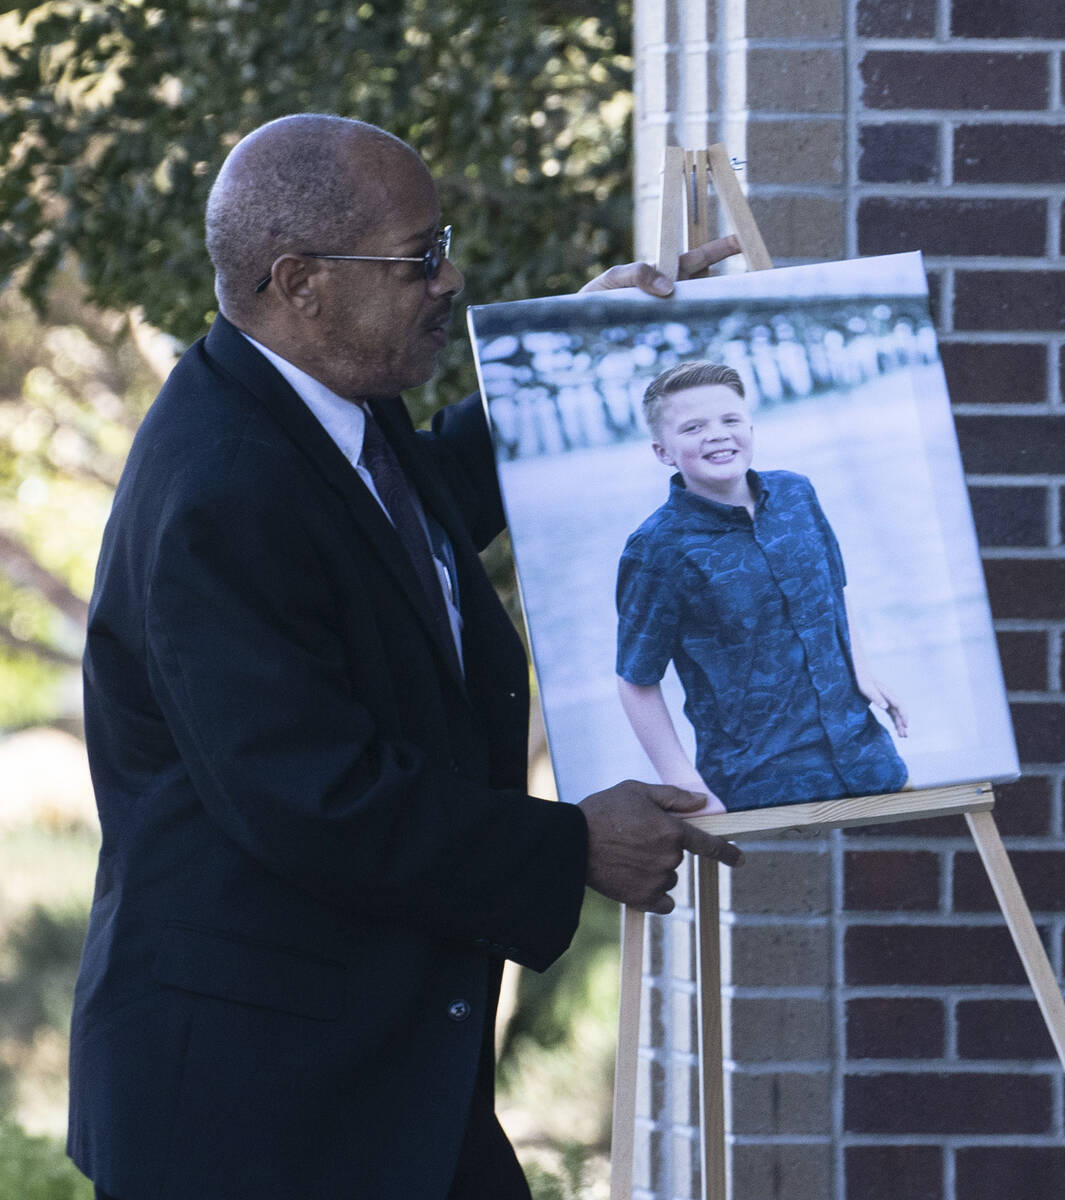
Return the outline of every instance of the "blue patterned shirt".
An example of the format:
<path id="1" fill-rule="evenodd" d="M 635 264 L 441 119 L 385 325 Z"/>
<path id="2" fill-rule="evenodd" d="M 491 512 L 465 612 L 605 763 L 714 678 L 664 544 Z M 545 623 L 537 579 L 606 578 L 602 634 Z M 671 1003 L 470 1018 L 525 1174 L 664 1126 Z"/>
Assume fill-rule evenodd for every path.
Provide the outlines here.
<path id="1" fill-rule="evenodd" d="M 894 791 L 904 785 L 908 773 L 886 729 L 877 721 L 855 680 L 843 592 L 846 578 L 839 546 L 808 479 L 786 470 L 747 476 L 757 503 L 753 520 L 745 507 L 721 504 L 688 491 L 679 475 L 672 478 L 669 498 L 629 538 L 619 564 L 617 599 L 619 617 L 617 674 L 635 685 L 656 685 L 672 659 L 685 692 L 685 712 L 696 733 L 696 769 L 729 810 Z"/>

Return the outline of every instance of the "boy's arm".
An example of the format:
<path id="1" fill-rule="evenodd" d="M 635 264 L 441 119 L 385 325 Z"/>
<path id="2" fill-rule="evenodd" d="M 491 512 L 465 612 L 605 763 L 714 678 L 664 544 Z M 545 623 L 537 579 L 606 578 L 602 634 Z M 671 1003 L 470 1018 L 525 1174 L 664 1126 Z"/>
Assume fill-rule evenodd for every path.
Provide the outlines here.
<path id="1" fill-rule="evenodd" d="M 725 812 L 724 805 L 700 777 L 681 744 L 662 694 L 660 684 L 645 686 L 633 684 L 618 675 L 617 682 L 621 703 L 636 736 L 662 781 L 692 792 L 707 794 L 708 802 L 703 812 Z"/>
<path id="2" fill-rule="evenodd" d="M 872 704 L 887 712 L 899 736 L 905 738 L 908 734 L 908 724 L 906 714 L 892 694 L 873 676 L 859 633 L 857 623 L 849 597 L 845 589 L 844 595 L 852 660 L 859 689 Z"/>

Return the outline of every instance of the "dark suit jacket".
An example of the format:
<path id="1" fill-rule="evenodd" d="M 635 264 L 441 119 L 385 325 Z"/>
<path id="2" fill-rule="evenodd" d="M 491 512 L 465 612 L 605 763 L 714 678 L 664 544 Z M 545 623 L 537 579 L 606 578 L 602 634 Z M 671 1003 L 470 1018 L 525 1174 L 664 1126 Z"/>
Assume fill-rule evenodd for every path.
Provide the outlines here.
<path id="1" fill-rule="evenodd" d="M 374 407 L 426 506 L 450 535 L 457 559 L 464 628 L 465 681 L 439 643 L 414 571 L 387 519 L 329 437 L 275 369 L 223 318 L 182 359 L 137 433 L 106 532 L 91 609 L 85 665 L 86 731 L 103 832 L 100 865 L 72 1027 L 70 1154 L 91 1179 L 123 1200 L 427 1200 L 445 1195 L 459 1146 L 503 956 L 542 970 L 566 948 L 579 918 L 587 834 L 579 811 L 526 796 L 527 668 L 522 648 L 476 557 L 502 520 L 483 418 L 469 402 L 441 415 L 432 435 L 415 435 L 399 400 Z"/>

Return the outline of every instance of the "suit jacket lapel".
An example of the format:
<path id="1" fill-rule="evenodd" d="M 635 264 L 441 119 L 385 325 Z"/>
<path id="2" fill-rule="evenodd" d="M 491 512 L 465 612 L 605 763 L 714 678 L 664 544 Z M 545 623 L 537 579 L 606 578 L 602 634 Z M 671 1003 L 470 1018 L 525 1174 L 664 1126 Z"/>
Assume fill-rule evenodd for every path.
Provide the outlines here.
<path id="1" fill-rule="evenodd" d="M 351 465 L 310 410 L 281 375 L 230 322 L 219 315 L 205 339 L 206 353 L 234 380 L 255 395 L 317 471 L 345 501 L 353 519 L 365 533 L 385 565 L 393 573 L 462 692 L 466 689 L 453 647 L 444 644 L 411 559 L 387 517 Z M 411 460 L 407 444 L 415 439 L 389 436 L 406 470 Z M 425 485 L 422 472 L 415 469 L 411 478 L 421 495 L 434 491 L 432 484 Z M 437 496 L 428 505 L 451 535 L 451 516 L 438 515 Z M 393 417 L 386 432 L 392 434 L 397 423 Z"/>

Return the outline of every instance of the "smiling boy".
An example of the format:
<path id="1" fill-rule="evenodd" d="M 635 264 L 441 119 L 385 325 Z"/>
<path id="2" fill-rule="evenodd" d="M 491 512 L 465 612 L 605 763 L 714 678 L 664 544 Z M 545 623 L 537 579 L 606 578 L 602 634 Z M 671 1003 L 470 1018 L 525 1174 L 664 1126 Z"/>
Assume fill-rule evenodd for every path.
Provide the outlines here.
<path id="1" fill-rule="evenodd" d="M 907 735 L 906 717 L 893 697 L 870 675 L 844 592 L 846 579 L 839 546 L 808 479 L 789 471 L 753 471 L 753 426 L 740 375 L 730 367 L 708 362 L 687 362 L 670 369 L 651 382 L 642 401 L 655 455 L 675 470 L 668 500 L 630 535 L 619 564 L 617 599 L 619 617 L 617 673 L 621 701 L 635 734 L 664 782 L 709 793 L 707 812 L 765 807 L 783 803 L 896 791 L 907 782 L 907 770 L 888 733 L 869 710 L 872 703 L 888 713 L 900 738 Z M 661 693 L 660 680 L 672 660 L 685 692 L 685 712 L 696 733 L 695 765 L 682 747 Z"/>

